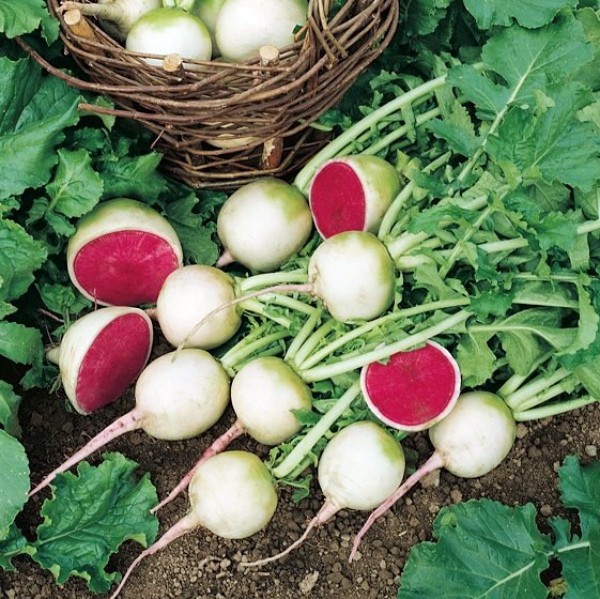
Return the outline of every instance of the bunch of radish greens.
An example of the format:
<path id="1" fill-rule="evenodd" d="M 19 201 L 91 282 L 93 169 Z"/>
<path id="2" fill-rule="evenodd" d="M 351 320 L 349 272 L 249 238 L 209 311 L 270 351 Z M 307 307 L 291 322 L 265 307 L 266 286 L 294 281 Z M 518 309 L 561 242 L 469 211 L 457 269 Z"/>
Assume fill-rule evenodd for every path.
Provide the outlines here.
<path id="1" fill-rule="evenodd" d="M 57 372 L 43 363 L 43 346 L 36 314 L 26 313 L 25 293 L 35 279 L 48 321 L 63 318 L 55 337 L 63 387 L 77 411 L 88 413 L 114 400 L 135 377 L 135 406 L 30 492 L 53 482 L 54 496 L 44 504 L 48 518 L 36 541 L 27 541 L 13 522 L 29 490 L 25 455 L 14 437 L 18 399 L 7 383 L 2 451 L 16 457 L 9 505 L 1 522 L 3 567 L 11 567 L 10 557 L 27 552 L 43 566 L 54 568 L 63 547 L 43 542 L 69 492 L 81 493 L 93 505 L 91 467 L 81 464 L 78 478 L 63 472 L 121 433 L 139 428 L 164 441 L 206 434 L 231 403 L 236 417 L 230 429 L 210 445 L 179 486 L 159 503 L 145 480 L 135 487 L 141 501 L 124 492 L 133 506 L 142 545 L 150 544 L 158 525 L 150 514 L 188 487 L 192 511 L 134 561 L 125 579 L 141 560 L 198 525 L 227 538 L 247 537 L 268 524 L 277 506 L 276 488 L 290 484 L 301 498 L 311 489 L 312 466 L 316 466 L 325 504 L 299 541 L 343 507 L 373 511 L 352 550 L 373 522 L 430 470 L 443 467 L 461 477 L 481 476 L 503 461 L 514 440 L 515 422 L 564 412 L 600 399 L 598 252 L 600 156 L 597 89 L 598 15 L 591 5 L 573 9 L 571 1 L 529 16 L 499 3 L 494 18 L 472 3 L 448 3 L 445 8 L 477 32 L 472 47 L 461 55 L 434 47 L 424 34 L 442 27 L 443 6 L 427 32 L 418 18 L 401 35 L 421 35 L 409 45 L 425 64 L 406 65 L 408 75 L 383 73 L 373 79 L 373 101 L 359 118 L 332 111 L 314 125 L 323 129 L 341 122 L 343 130 L 300 171 L 293 182 L 263 181 L 238 190 L 225 201 L 222 195 L 199 196 L 157 174 L 158 155 L 138 153 L 145 139 L 76 112 L 79 96 L 23 59 L 3 57 L 0 64 L 20 92 L 2 100 L 10 109 L 0 132 L 15 151 L 5 150 L 7 176 L 0 185 L 3 236 L 12 266 L 2 268 L 2 355 L 19 364 L 33 364 L 22 385 L 39 384 Z M 413 430 L 428 429 L 435 452 L 404 484 L 405 458 L 399 441 Z M 131 341 L 128 360 L 113 356 L 111 385 L 93 383 L 96 351 L 115 339 Z M 119 575 L 107 575 L 102 564 L 61 564 L 59 582 L 84 571 L 92 590 L 106 591 Z M 272 448 L 266 460 L 225 448 L 243 433 Z M 131 532 L 131 522 L 111 523 L 116 536 L 102 549 L 106 559 Z M 173 350 L 148 362 L 155 330 Z M 286 202 L 275 202 L 276 219 L 262 217 L 263 197 L 277 197 L 282 188 Z M 137 246 L 122 225 L 133 213 L 143 225 Z M 118 462 L 124 473 L 110 488 L 132 488 L 132 463 Z M 256 408 L 257 397 L 285 399 L 279 405 Z M 148 241 L 153 251 L 149 266 L 136 252 Z M 27 159 L 39 166 L 35 174 L 17 169 Z M 103 259 L 115 257 L 120 269 L 99 268 Z M 196 392 L 186 405 L 175 403 L 189 392 L 186 381 Z M 394 59 L 399 46 L 393 45 L 378 66 Z M 276 231 L 269 238 L 257 233 L 274 222 Z M 230 497 L 249 497 L 244 510 Z M 178 415 L 169 414 L 164 404 L 178 405 Z M 210 234 L 219 233 L 221 255 Z M 40 16 L 50 38 L 53 25 Z M 110 508 L 100 518 L 125 510 Z M 24 133 L 39 143 L 23 143 Z"/>

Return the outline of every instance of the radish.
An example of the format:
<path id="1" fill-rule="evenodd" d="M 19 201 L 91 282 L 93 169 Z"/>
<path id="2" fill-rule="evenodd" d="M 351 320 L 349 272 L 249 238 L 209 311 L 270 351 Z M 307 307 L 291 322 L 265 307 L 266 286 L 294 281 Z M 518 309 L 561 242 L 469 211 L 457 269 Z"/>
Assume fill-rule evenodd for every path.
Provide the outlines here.
<path id="1" fill-rule="evenodd" d="M 324 239 L 341 232 L 352 230 L 377 232 L 385 213 L 400 190 L 399 176 L 395 168 L 384 159 L 374 155 L 352 155 L 326 161 L 316 172 L 312 180 L 309 191 L 309 202 L 316 229 Z"/>
<path id="2" fill-rule="evenodd" d="M 84 15 L 97 17 L 100 19 L 102 27 L 111 35 L 117 39 L 124 40 L 132 26 L 142 15 L 151 10 L 161 7 L 161 0 L 99 0 L 95 3 L 66 1 L 60 5 L 61 12 L 72 10 L 78 10 Z"/>
<path id="3" fill-rule="evenodd" d="M 263 529 L 270 522 L 277 506 L 277 496 L 273 480 L 265 464 L 256 455 L 243 451 L 228 451 L 215 456 L 204 462 L 194 475 L 189 488 L 190 511 L 163 534 L 159 540 L 139 554 L 126 571 L 119 585 L 110 599 L 116 599 L 130 575 L 144 558 L 157 552 L 179 537 L 199 527 L 204 527 L 214 534 L 227 539 L 240 539 L 249 537 Z"/>
<path id="4" fill-rule="evenodd" d="M 217 220 L 217 233 L 226 250 L 216 266 L 222 266 L 235 260 L 251 270 L 262 272 L 275 270 L 304 246 L 311 232 L 312 226 L 311 214 L 304 195 L 295 187 L 281 180 L 269 177 L 264 177 L 240 187 L 226 200 L 219 212 Z"/>
<path id="5" fill-rule="evenodd" d="M 84 296 L 101 305 L 134 306 L 155 302 L 166 276 L 183 264 L 183 254 L 181 244 L 175 231 L 165 218 L 149 206 L 132 199 L 120 198 L 100 203 L 79 221 L 75 234 L 70 238 L 67 248 L 67 267 L 72 282 Z"/>
<path id="6" fill-rule="evenodd" d="M 361 390 L 371 411 L 388 426 L 405 431 L 420 431 L 428 428 L 446 416 L 453 408 L 460 393 L 461 379 L 458 364 L 447 350 L 435 342 L 429 341 L 419 348 L 394 354 L 385 363 L 372 362 L 361 369 Z"/>
<path id="7" fill-rule="evenodd" d="M 244 566 L 258 566 L 282 558 L 303 543 L 312 529 L 326 522 L 342 509 L 368 510 L 378 505 L 393 493 L 401 482 L 404 474 L 405 464 L 404 454 L 401 446 L 391 434 L 374 422 L 364 421 L 350 424 L 334 435 L 321 454 L 318 467 L 318 481 L 325 498 L 325 502 L 317 514 L 310 522 L 301 537 L 279 554 L 256 562 L 240 563 Z"/>
<path id="8" fill-rule="evenodd" d="M 293 43 L 295 30 L 306 23 L 308 14 L 308 4 L 306 0 L 225 0 L 218 14 L 215 27 L 215 37 L 219 52 L 226 59 L 232 61 L 243 61 L 258 56 L 260 47 L 269 45 L 279 48 L 289 45 Z"/>
<path id="9" fill-rule="evenodd" d="M 220 345 L 232 337 L 241 325 L 241 315 L 233 304 L 215 314 L 206 324 L 190 335 L 194 325 L 208 313 L 233 301 L 236 296 L 235 281 L 220 269 L 205 265 L 187 265 L 173 272 L 166 278 L 157 299 L 156 308 L 153 312 L 167 341 L 174 346 L 196 347 L 204 349 L 211 349 Z"/>
<path id="10" fill-rule="evenodd" d="M 505 459 L 513 445 L 516 435 L 516 424 L 510 409 L 499 396 L 488 392 L 475 391 L 462 394 L 451 412 L 446 417 L 429 429 L 429 437 L 435 450 L 431 457 L 388 498 L 372 512 L 367 521 L 356 536 L 350 556 L 352 560 L 364 535 L 376 519 L 383 514 L 413 487 L 422 478 L 433 471 L 444 468 L 456 476 L 466 478 L 473 478 L 483 476 L 495 468 Z"/>
<path id="11" fill-rule="evenodd" d="M 140 373 L 147 363 L 152 348 L 153 338 L 153 330 L 151 321 L 144 311 L 131 307 L 105 307 L 84 315 L 68 328 L 61 341 L 60 346 L 50 349 L 45 356 L 59 366 L 62 384 L 67 397 L 77 412 L 81 414 L 88 414 L 115 401 Z"/>
<path id="12" fill-rule="evenodd" d="M 219 12 L 225 0 L 163 0 L 163 6 L 170 7 L 177 7 L 190 12 L 201 20 L 205 25 L 210 33 L 213 51 L 213 56 L 219 55 L 216 43 L 215 34 L 216 23 Z"/>
<path id="13" fill-rule="evenodd" d="M 165 55 L 177 54 L 184 60 L 210 61 L 212 54 L 212 44 L 209 31 L 200 19 L 182 9 L 162 7 L 146 13 L 134 23 L 127 36 L 125 45 L 127 50 L 147 55 L 158 55 L 163 58 L 149 57 L 143 58 L 147 63 L 161 67 Z M 192 71 L 196 68 L 192 65 L 187 65 Z"/>
<path id="14" fill-rule="evenodd" d="M 135 389 L 135 408 L 119 418 L 94 437 L 90 441 L 45 478 L 30 494 L 31 496 L 43 489 L 60 473 L 65 471 L 114 439 L 127 432 L 141 429 L 154 438 L 165 440 L 180 440 L 194 437 L 214 425 L 228 406 L 230 389 L 229 378 L 220 363 L 207 352 L 199 349 L 187 349 L 181 351 L 174 361 L 174 352 L 164 354 L 150 363 L 139 376 Z"/>
<path id="15" fill-rule="evenodd" d="M 260 443 L 273 446 L 286 441 L 301 429 L 302 425 L 294 415 L 294 410 L 310 410 L 312 403 L 312 395 L 310 389 L 286 362 L 276 356 L 263 356 L 245 364 L 234 377 L 231 386 L 231 402 L 237 418 L 233 425 L 207 448 L 193 468 L 188 472 L 171 492 L 153 511 L 158 510 L 179 495 L 189 484 L 198 468 L 208 459 L 224 450 L 234 439 L 245 433 Z"/>

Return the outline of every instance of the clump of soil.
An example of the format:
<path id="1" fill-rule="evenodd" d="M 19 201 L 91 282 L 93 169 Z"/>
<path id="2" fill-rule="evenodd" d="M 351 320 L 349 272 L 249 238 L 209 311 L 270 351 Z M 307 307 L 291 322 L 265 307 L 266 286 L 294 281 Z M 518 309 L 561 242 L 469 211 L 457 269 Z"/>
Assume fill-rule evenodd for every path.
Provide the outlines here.
<path id="1" fill-rule="evenodd" d="M 300 599 L 304 597 L 346 599 L 395 599 L 401 573 L 411 547 L 420 541 L 432 539 L 432 522 L 442 506 L 474 498 L 488 497 L 512 506 L 531 502 L 538 508 L 540 525 L 544 530 L 546 517 L 553 515 L 569 516 L 559 501 L 556 470 L 566 455 L 577 454 L 584 464 L 595 459 L 600 443 L 600 406 L 591 405 L 566 415 L 519 425 L 517 442 L 505 462 L 493 472 L 479 479 L 461 480 L 444 471 L 430 476 L 375 524 L 363 540 L 360 553 L 351 565 L 347 560 L 354 535 L 360 528 L 367 514 L 345 510 L 332 521 L 314 531 L 304 545 L 283 560 L 253 570 L 240 567 L 241 560 L 255 560 L 278 552 L 296 539 L 319 508 L 323 498 L 315 485 L 313 496 L 294 506 L 289 493 L 282 492 L 276 516 L 264 532 L 242 541 L 219 539 L 202 529 L 178 540 L 165 550 L 147 559 L 133 574 L 123 592 L 122 599 Z M 44 392 L 24 393 L 20 417 L 24 432 L 23 441 L 31 461 L 32 479 L 34 483 L 115 418 L 133 406 L 132 393 L 95 416 L 85 417 L 66 411 L 62 394 L 49 396 Z M 213 439 L 234 421 L 232 411 L 209 434 L 183 442 L 165 442 L 152 439 L 139 430 L 112 442 L 107 450 L 119 451 L 140 464 L 140 471 L 149 471 L 160 497 L 164 497 Z M 93 597 L 81 579 L 72 579 L 62 587 L 55 586 L 53 576 L 26 557 L 16 558 L 17 573 L 3 573 L 0 579 L 0 597 L 8 599 L 87 599 Z M 27 535 L 39 524 L 39 509 L 48 491 L 31 500 L 18 522 Z M 162 531 L 187 512 L 187 502 L 183 495 L 159 513 Z M 140 550 L 140 545 L 126 543 L 112 561 L 110 567 L 123 572 Z M 403 443 L 417 452 L 419 464 L 432 452 L 425 433 L 411 436 Z M 268 450 L 245 436 L 235 441 L 231 448 L 252 450 L 266 457 Z"/>

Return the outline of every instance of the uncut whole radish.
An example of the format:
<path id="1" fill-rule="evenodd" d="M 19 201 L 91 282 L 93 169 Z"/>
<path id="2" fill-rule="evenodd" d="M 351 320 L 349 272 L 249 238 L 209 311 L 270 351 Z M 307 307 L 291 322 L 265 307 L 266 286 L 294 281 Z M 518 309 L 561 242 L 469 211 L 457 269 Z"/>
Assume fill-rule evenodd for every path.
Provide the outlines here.
<path id="1" fill-rule="evenodd" d="M 179 537 L 200 527 L 206 528 L 214 534 L 227 539 L 241 539 L 249 537 L 263 529 L 270 522 L 277 506 L 277 496 L 273 480 L 266 465 L 255 455 L 245 451 L 226 451 L 207 460 L 199 467 L 191 481 L 189 488 L 190 511 L 163 534 L 155 543 L 139 554 L 126 571 L 119 585 L 109 599 L 116 599 L 130 575 L 144 558 L 157 552 Z"/>
<path id="2" fill-rule="evenodd" d="M 156 511 L 171 501 L 188 486 L 198 468 L 208 459 L 221 452 L 236 438 L 245 433 L 260 443 L 270 446 L 277 445 L 287 440 L 300 430 L 302 426 L 294 415 L 293 410 L 310 410 L 312 403 L 312 393 L 306 384 L 283 359 L 273 356 L 263 356 L 250 361 L 240 369 L 231 382 L 231 403 L 237 418 L 233 425 L 207 448 L 198 461 L 171 492 L 153 511 Z"/>
<path id="3" fill-rule="evenodd" d="M 376 519 L 382 515 L 412 488 L 422 478 L 433 471 L 444 468 L 457 477 L 474 478 L 482 476 L 492 471 L 505 459 L 513 445 L 516 435 L 516 424 L 510 409 L 500 397 L 492 393 L 480 391 L 462 393 L 452 411 L 446 417 L 429 429 L 429 438 L 435 450 L 431 457 L 391 495 L 373 511 L 355 538 L 350 556 L 350 562 L 356 553 L 361 540 Z"/>
<path id="4" fill-rule="evenodd" d="M 67 470 L 109 442 L 127 432 L 141 429 L 154 438 L 164 440 L 180 440 L 190 438 L 202 433 L 215 424 L 224 412 L 229 402 L 230 392 L 229 377 L 220 363 L 207 352 L 199 349 L 185 349 L 178 353 L 176 360 L 174 352 L 164 354 L 151 362 L 140 374 L 135 387 L 135 407 L 108 426 L 51 473 L 29 493 L 31 497 L 53 481 L 56 475 Z"/>
<path id="5" fill-rule="evenodd" d="M 106 307 L 100 308 L 81 317 L 68 328 L 62 338 L 59 346 L 50 349 L 45 353 L 48 360 L 58 364 L 64 392 L 76 411 L 81 414 L 89 414 L 117 400 L 128 386 L 135 380 L 147 363 L 152 348 L 153 338 L 153 330 L 151 321 L 144 311 L 133 307 Z"/>
<path id="6" fill-rule="evenodd" d="M 369 510 L 378 505 L 393 493 L 401 483 L 404 474 L 405 460 L 402 447 L 392 435 L 376 423 L 369 421 L 354 422 L 342 429 L 332 437 L 321 454 L 318 466 L 318 481 L 325 498 L 325 502 L 315 517 L 310 521 L 301 537 L 279 554 L 254 562 L 241 562 L 244 567 L 259 566 L 280 559 L 298 547 L 305 541 L 312 529 L 326 522 L 342 509 Z"/>

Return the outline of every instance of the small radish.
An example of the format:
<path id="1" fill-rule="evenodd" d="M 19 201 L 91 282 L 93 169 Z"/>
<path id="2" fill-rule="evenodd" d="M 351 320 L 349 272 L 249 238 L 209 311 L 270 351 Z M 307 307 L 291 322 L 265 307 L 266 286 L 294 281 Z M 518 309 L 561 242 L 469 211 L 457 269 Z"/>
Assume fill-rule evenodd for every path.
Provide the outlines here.
<path id="1" fill-rule="evenodd" d="M 301 27 L 306 23 L 308 14 L 308 4 L 306 0 L 225 0 L 218 14 L 215 27 L 215 37 L 219 52 L 226 59 L 232 61 L 244 61 L 257 56 L 261 47 L 270 45 L 279 48 L 290 45 L 294 42 L 294 34 L 296 29 Z"/>
<path id="2" fill-rule="evenodd" d="M 225 202 L 219 212 L 217 220 L 217 232 L 226 251 L 216 266 L 222 266 L 232 261 L 238 262 L 252 270 L 260 272 L 274 271 L 305 245 L 312 230 L 312 220 L 310 211 L 304 195 L 295 187 L 282 180 L 269 177 L 264 177 L 240 187 Z"/>
<path id="3" fill-rule="evenodd" d="M 324 239 L 344 231 L 368 231 L 376 233 L 386 211 L 400 190 L 399 176 L 395 168 L 384 159 L 374 155 L 353 155 L 329 160 L 318 169 L 312 180 L 309 191 L 309 203 L 316 229 Z"/>
<path id="4" fill-rule="evenodd" d="M 153 341 L 153 330 L 151 321 L 144 311 L 131 307 L 108 307 L 98 309 L 80 318 L 68 328 L 61 341 L 60 346 L 50 349 L 46 355 L 49 360 L 58 364 L 62 383 L 65 393 L 76 411 L 82 414 L 88 414 L 115 401 L 143 370 L 149 358 Z"/>
<path id="5" fill-rule="evenodd" d="M 369 510 L 378 505 L 393 493 L 401 483 L 405 467 L 405 460 L 402 447 L 391 434 L 374 422 L 365 421 L 352 423 L 334 435 L 321 454 L 318 467 L 318 482 L 326 499 L 321 509 L 308 525 L 302 536 L 282 552 L 274 556 L 254 562 L 242 563 L 243 566 L 258 566 L 284 557 L 303 543 L 312 529 L 326 522 L 342 509 Z"/>
<path id="6" fill-rule="evenodd" d="M 130 199 L 120 198 L 102 202 L 80 220 L 75 233 L 70 239 L 67 248 L 67 267 L 72 282 L 84 296 L 101 305 L 135 306 L 155 302 L 166 276 L 183 264 L 183 256 L 181 244 L 175 231 L 168 221 L 156 211 L 143 203 Z"/>
<path id="7" fill-rule="evenodd" d="M 190 332 L 196 323 L 202 320 L 206 314 L 233 301 L 237 295 L 233 279 L 227 274 L 215 267 L 203 265 L 187 265 L 171 273 L 164 282 L 157 299 L 156 308 L 153 312 L 164 336 L 171 345 L 209 349 L 215 348 L 231 338 L 241 326 L 241 316 L 236 306 L 232 305 L 214 314 L 209 321 L 191 335 Z"/>
<path id="8" fill-rule="evenodd" d="M 94 437 L 90 441 L 45 478 L 39 485 L 30 492 L 30 497 L 47 486 L 58 474 L 67 470 L 112 440 L 129 431 L 141 429 L 151 436 L 163 440 L 180 440 L 194 437 L 214 425 L 224 412 L 229 402 L 230 387 L 228 375 L 218 361 L 207 352 L 199 349 L 184 349 L 175 357 L 174 352 L 164 354 L 149 364 L 140 374 L 135 387 L 135 397 L 136 405 L 133 410 L 119 418 Z"/>
<path id="9" fill-rule="evenodd" d="M 457 477 L 472 478 L 483 476 L 495 468 L 505 459 L 513 445 L 516 435 L 516 424 L 506 403 L 498 396 L 492 393 L 480 391 L 462 393 L 453 409 L 446 417 L 429 429 L 429 437 L 435 450 L 431 457 L 388 498 L 372 512 L 363 527 L 356 536 L 350 556 L 352 560 L 363 537 L 376 519 L 382 515 L 414 486 L 422 478 L 433 471 L 444 468 Z"/>
<path id="10" fill-rule="evenodd" d="M 277 496 L 273 480 L 266 466 L 256 455 L 243 451 L 227 451 L 205 461 L 195 474 L 190 484 L 189 490 L 190 512 L 165 532 L 161 538 L 141 553 L 131 564 L 110 599 L 116 599 L 131 573 L 144 558 L 157 552 L 179 537 L 200 527 L 204 527 L 214 534 L 227 539 L 240 539 L 249 537 L 263 529 L 270 521 L 277 507 Z"/>
<path id="11" fill-rule="evenodd" d="M 173 7 L 177 7 L 190 12 L 201 20 L 206 26 L 211 36 L 213 52 L 213 56 L 218 55 L 218 49 L 216 44 L 215 33 L 216 23 L 218 15 L 225 0 L 163 0 L 163 6 Z"/>
<path id="12" fill-rule="evenodd" d="M 157 55 L 161 57 L 145 57 L 144 60 L 151 65 L 161 66 L 165 56 L 175 54 L 186 60 L 209 61 L 212 55 L 212 44 L 209 31 L 200 19 L 182 9 L 162 7 L 146 13 L 134 23 L 129 32 L 125 43 L 127 50 L 147 55 Z M 193 71 L 195 66 L 187 65 Z"/>
<path id="13" fill-rule="evenodd" d="M 237 418 L 233 425 L 210 445 L 195 465 L 172 491 L 153 511 L 156 511 L 171 501 L 185 489 L 198 469 L 206 460 L 222 451 L 236 438 L 245 433 L 260 443 L 271 446 L 277 445 L 287 440 L 300 430 L 302 426 L 294 415 L 294 410 L 310 410 L 312 403 L 312 395 L 310 389 L 283 359 L 273 356 L 263 356 L 249 362 L 242 367 L 233 379 L 231 385 L 231 402 Z"/>
<path id="14" fill-rule="evenodd" d="M 108 33 L 117 39 L 124 40 L 132 26 L 142 15 L 151 10 L 161 7 L 161 0 L 99 0 L 95 3 L 66 1 L 60 5 L 61 12 L 72 10 L 79 10 L 83 15 L 92 16 L 99 18 L 102 26 Z"/>
<path id="15" fill-rule="evenodd" d="M 421 347 L 410 351 L 399 352 L 391 356 L 385 363 L 373 362 L 364 367 L 361 372 L 361 388 L 366 401 L 372 412 L 387 425 L 397 429 L 408 431 L 420 431 L 428 428 L 446 416 L 453 408 L 460 394 L 461 378 L 458 364 L 447 350 L 435 342 L 429 341 Z"/>

